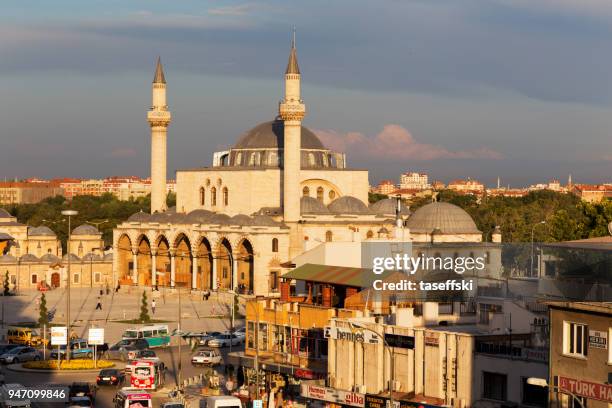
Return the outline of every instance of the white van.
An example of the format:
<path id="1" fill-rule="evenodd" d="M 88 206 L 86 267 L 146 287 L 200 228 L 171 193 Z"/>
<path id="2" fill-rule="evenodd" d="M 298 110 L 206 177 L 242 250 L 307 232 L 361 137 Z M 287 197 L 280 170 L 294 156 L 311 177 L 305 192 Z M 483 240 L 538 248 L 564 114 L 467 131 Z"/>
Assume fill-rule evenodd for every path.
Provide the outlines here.
<path id="1" fill-rule="evenodd" d="M 241 400 L 236 397 L 228 396 L 212 396 L 200 400 L 199 408 L 243 408 Z"/>

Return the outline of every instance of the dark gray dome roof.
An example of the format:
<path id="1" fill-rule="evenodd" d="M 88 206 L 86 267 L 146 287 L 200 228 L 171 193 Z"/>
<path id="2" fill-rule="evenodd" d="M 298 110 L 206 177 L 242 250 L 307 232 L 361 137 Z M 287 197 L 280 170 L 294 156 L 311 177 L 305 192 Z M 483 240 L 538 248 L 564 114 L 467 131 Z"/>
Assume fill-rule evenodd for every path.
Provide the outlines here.
<path id="1" fill-rule="evenodd" d="M 396 208 L 396 198 L 387 198 L 378 201 L 374 203 L 369 206 L 370 211 L 376 214 L 381 215 L 388 215 L 395 214 Z M 401 206 L 401 215 L 410 215 L 409 207 L 402 203 Z"/>
<path id="2" fill-rule="evenodd" d="M 82 259 L 84 261 L 98 261 L 102 260 L 102 257 L 100 255 L 89 252 L 90 253 L 85 254 Z"/>
<path id="3" fill-rule="evenodd" d="M 281 119 L 262 123 L 254 127 L 241 137 L 233 148 L 236 149 L 244 149 L 283 148 L 284 144 L 284 123 Z M 322 143 L 314 133 L 302 125 L 301 132 L 301 149 L 325 149 Z"/>
<path id="4" fill-rule="evenodd" d="M 226 214 L 218 213 L 214 213 L 208 218 L 207 223 L 212 224 L 229 224 L 231 218 Z"/>
<path id="5" fill-rule="evenodd" d="M 329 214 L 330 211 L 328 209 L 324 204 L 315 198 L 306 196 L 302 196 L 300 201 L 301 213 L 304 214 Z"/>
<path id="6" fill-rule="evenodd" d="M 87 224 L 82 224 L 76 228 L 72 231 L 72 235 L 97 235 L 101 234 L 99 230 L 95 227 L 91 225 Z"/>
<path id="7" fill-rule="evenodd" d="M 0 256 L 0 263 L 12 263 L 17 261 L 17 259 L 13 256 L 7 253 L 6 255 Z"/>
<path id="8" fill-rule="evenodd" d="M 46 262 L 59 262 L 60 260 L 60 258 L 50 253 L 47 253 L 40 258 L 41 261 Z"/>
<path id="9" fill-rule="evenodd" d="M 47 236 L 56 237 L 56 235 L 49 227 L 45 226 L 39 226 L 37 227 L 29 227 L 28 230 L 28 236 Z"/>
<path id="10" fill-rule="evenodd" d="M 211 211 L 202 209 L 191 210 L 187 215 L 191 221 L 191 222 L 196 223 L 203 223 L 207 222 L 207 221 L 213 213 Z"/>
<path id="11" fill-rule="evenodd" d="M 368 214 L 369 212 L 368 207 L 360 200 L 354 197 L 350 196 L 343 196 L 331 202 L 328 206 L 328 209 L 332 212 L 338 214 Z"/>
<path id="12" fill-rule="evenodd" d="M 164 212 L 159 212 L 151 215 L 149 219 L 150 222 L 165 223 L 171 222 L 170 221 L 170 217 L 175 214 L 174 213 Z"/>
<path id="13" fill-rule="evenodd" d="M 77 255 L 70 253 L 72 254 L 64 254 L 62 258 L 64 260 L 68 260 L 69 255 L 70 256 L 70 260 L 73 261 L 79 261 L 81 260 Z"/>
<path id="14" fill-rule="evenodd" d="M 104 261 L 112 261 L 113 259 L 113 254 L 114 253 L 110 252 L 106 254 L 105 254 L 103 258 Z"/>
<path id="15" fill-rule="evenodd" d="M 179 224 L 191 224 L 192 222 L 191 218 L 187 215 L 183 213 L 171 213 L 168 218 L 170 223 Z"/>
<path id="16" fill-rule="evenodd" d="M 129 222 L 146 222 L 150 220 L 151 216 L 150 214 L 146 213 L 141 210 L 141 211 L 138 212 L 131 215 L 127 220 Z"/>
<path id="17" fill-rule="evenodd" d="M 411 232 L 426 233 L 431 233 L 438 228 L 443 234 L 464 233 L 481 233 L 471 217 L 466 211 L 455 205 L 444 202 L 433 202 L 422 207 L 415 211 L 407 220 L 406 225 Z"/>
<path id="18" fill-rule="evenodd" d="M 21 262 L 38 262 L 39 260 L 39 258 L 32 254 L 24 254 L 20 259 Z"/>
<path id="19" fill-rule="evenodd" d="M 252 225 L 253 221 L 252 218 L 247 215 L 243 214 L 238 214 L 234 216 L 230 219 L 231 224 L 240 225 L 246 225 L 244 226 Z"/>

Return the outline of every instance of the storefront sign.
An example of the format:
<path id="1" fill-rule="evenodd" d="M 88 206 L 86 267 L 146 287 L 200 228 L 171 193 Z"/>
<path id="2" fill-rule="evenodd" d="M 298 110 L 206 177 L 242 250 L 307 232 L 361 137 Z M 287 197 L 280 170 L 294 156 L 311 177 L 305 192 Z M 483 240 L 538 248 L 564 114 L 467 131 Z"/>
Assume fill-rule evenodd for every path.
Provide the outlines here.
<path id="1" fill-rule="evenodd" d="M 295 369 L 294 371 L 294 375 L 296 378 L 305 379 L 317 379 L 325 377 L 325 375 L 321 373 L 317 373 L 307 369 Z"/>
<path id="2" fill-rule="evenodd" d="M 562 391 L 566 391 L 573 394 L 591 399 L 594 399 L 607 402 L 612 404 L 612 385 L 595 383 L 559 376 L 558 381 L 559 387 Z"/>
<path id="3" fill-rule="evenodd" d="M 378 344 L 379 340 L 378 336 L 374 331 L 366 329 L 360 329 L 352 330 L 347 328 L 335 327 L 324 327 L 324 337 L 339 340 L 347 340 L 349 341 L 367 344 Z"/>
<path id="4" fill-rule="evenodd" d="M 375 395 L 366 394 L 364 407 L 367 408 L 433 408 L 440 408 L 436 406 L 418 402 L 408 401 L 399 401 L 395 400 L 392 405 L 390 398 L 386 397 Z"/>
<path id="5" fill-rule="evenodd" d="M 593 330 L 589 330 L 589 346 L 591 347 L 605 349 L 607 348 L 607 332 Z"/>
<path id="6" fill-rule="evenodd" d="M 414 336 L 408 336 L 404 335 L 392 334 L 385 333 L 385 340 L 389 347 L 409 349 L 414 349 L 415 345 L 415 340 Z"/>
<path id="7" fill-rule="evenodd" d="M 331 388 L 318 386 L 307 384 L 301 384 L 301 396 L 307 398 L 325 401 L 345 405 L 356 407 L 364 407 L 365 401 L 365 395 L 358 393 L 339 390 Z"/>
<path id="8" fill-rule="evenodd" d="M 435 347 L 439 346 L 439 340 L 438 333 L 425 333 L 424 342 L 426 346 L 435 346 Z"/>

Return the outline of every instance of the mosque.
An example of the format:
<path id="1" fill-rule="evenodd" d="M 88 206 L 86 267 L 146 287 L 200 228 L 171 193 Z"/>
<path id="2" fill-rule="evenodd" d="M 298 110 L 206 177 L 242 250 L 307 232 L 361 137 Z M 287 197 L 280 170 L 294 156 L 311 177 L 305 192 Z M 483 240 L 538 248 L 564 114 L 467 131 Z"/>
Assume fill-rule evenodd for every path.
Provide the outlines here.
<path id="1" fill-rule="evenodd" d="M 396 239 L 401 228 L 401 238 L 424 242 L 482 242 L 482 235 L 469 215 L 458 207 L 445 203 L 430 203 L 410 215 L 409 209 L 393 197 L 368 205 L 368 170 L 348 168 L 345 154 L 329 150 L 312 131 L 301 125 L 307 111 L 301 96 L 301 73 L 293 40 L 284 77 L 285 92 L 276 117 L 257 125 L 247 132 L 228 150 L 213 153 L 211 167 L 178 170 L 176 174 L 176 208 L 166 208 L 165 201 L 167 130 L 172 120 L 166 101 L 166 82 L 162 66 L 158 59 L 152 87 L 152 106 L 147 116 L 151 129 L 151 176 L 152 180 L 151 213 L 138 212 L 117 227 L 113 234 L 113 271 L 115 280 L 122 284 L 182 287 L 198 290 L 236 289 L 244 293 L 266 295 L 279 292 L 279 277 L 292 267 L 292 259 L 323 242 Z M 494 232 L 494 239 L 502 239 Z"/>

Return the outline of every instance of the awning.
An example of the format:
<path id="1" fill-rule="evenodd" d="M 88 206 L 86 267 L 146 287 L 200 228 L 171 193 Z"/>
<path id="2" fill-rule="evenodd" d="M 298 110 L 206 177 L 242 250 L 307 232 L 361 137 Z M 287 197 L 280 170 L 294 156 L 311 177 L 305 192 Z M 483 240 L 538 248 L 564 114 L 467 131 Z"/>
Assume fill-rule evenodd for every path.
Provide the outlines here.
<path id="1" fill-rule="evenodd" d="M 311 282 L 355 287 L 360 288 L 371 287 L 374 280 L 383 279 L 392 274 L 395 271 L 386 271 L 381 274 L 374 274 L 371 269 L 362 268 L 333 266 L 314 264 L 305 264 L 281 276 L 283 279 L 292 279 Z"/>
<path id="2" fill-rule="evenodd" d="M 316 379 L 325 378 L 327 374 L 327 368 L 326 366 L 319 368 L 313 367 L 305 368 L 283 363 L 278 363 L 260 358 L 258 364 L 260 370 L 283 374 L 290 375 L 296 378 L 307 379 Z M 254 368 L 254 362 L 255 358 L 247 355 L 242 352 L 233 352 L 228 354 L 228 362 L 236 366 L 240 366 L 250 368 Z"/>

